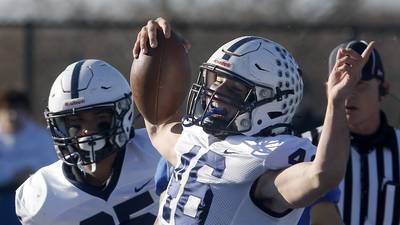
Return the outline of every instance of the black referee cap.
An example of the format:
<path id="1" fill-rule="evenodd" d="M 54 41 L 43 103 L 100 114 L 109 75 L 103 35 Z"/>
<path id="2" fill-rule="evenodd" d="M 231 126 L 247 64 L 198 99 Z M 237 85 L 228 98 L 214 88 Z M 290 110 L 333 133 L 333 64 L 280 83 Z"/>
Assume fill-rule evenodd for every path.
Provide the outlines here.
<path id="1" fill-rule="evenodd" d="M 380 55 L 379 55 L 378 51 L 374 48 L 369 58 L 362 71 L 362 75 L 361 79 L 364 80 L 370 80 L 373 78 L 377 79 L 383 82 L 385 78 L 384 79 L 385 75 L 383 66 Z M 334 48 L 330 54 L 329 59 L 329 72 L 332 70 L 335 64 L 336 60 L 337 53 L 340 48 L 350 48 L 360 54 L 365 50 L 368 45 L 369 44 L 365 41 L 361 40 L 354 40 L 349 42 L 343 43 Z"/>

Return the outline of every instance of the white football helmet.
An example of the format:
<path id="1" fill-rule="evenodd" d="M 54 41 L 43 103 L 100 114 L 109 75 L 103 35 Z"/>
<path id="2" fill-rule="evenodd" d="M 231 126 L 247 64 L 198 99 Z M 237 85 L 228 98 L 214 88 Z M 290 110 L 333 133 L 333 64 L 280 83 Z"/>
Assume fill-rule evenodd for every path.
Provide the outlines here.
<path id="1" fill-rule="evenodd" d="M 75 165 L 82 169 L 82 165 L 95 164 L 108 156 L 112 153 L 119 150 L 124 149 L 126 144 L 132 137 L 133 131 L 132 124 L 134 109 L 132 96 L 130 87 L 127 81 L 119 71 L 104 61 L 91 59 L 76 62 L 68 66 L 56 79 L 52 86 L 48 101 L 48 106 L 45 112 L 45 117 L 52 135 L 58 157 L 66 163 L 70 165 Z M 80 112 L 103 108 L 112 111 L 113 116 L 111 124 L 102 124 L 100 131 L 94 134 L 85 135 L 77 133 L 78 128 L 66 126 L 65 119 Z"/>
<path id="2" fill-rule="evenodd" d="M 298 65 L 290 53 L 282 46 L 268 39 L 252 36 L 246 36 L 237 38 L 223 45 L 201 66 L 197 82 L 192 86 L 188 100 L 187 115 L 183 120 L 183 126 L 197 125 L 202 127 L 208 133 L 218 136 L 225 136 L 235 134 L 243 134 L 248 136 L 257 135 L 267 135 L 278 134 L 288 130 L 294 114 L 302 98 L 303 92 L 303 83 Z M 220 76 L 240 83 L 247 88 L 247 93 L 241 98 L 221 94 L 211 87 L 216 78 Z M 222 101 L 236 108 L 235 116 L 224 120 L 220 118 L 227 114 L 217 107 L 213 106 L 215 101 Z"/>

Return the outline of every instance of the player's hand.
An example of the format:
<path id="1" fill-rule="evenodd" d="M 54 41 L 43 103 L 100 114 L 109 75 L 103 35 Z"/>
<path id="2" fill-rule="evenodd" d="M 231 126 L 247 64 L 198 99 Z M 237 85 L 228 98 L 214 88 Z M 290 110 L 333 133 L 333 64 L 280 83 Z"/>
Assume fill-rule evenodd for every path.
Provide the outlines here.
<path id="1" fill-rule="evenodd" d="M 148 53 L 147 43 L 148 45 L 148 42 L 151 48 L 156 48 L 158 44 L 157 39 L 157 29 L 161 29 L 163 32 L 165 37 L 168 38 L 171 36 L 171 26 L 164 18 L 160 17 L 154 20 L 149 20 L 146 25 L 142 27 L 142 28 L 138 34 L 133 49 L 133 54 L 134 58 L 138 58 L 141 50 L 144 54 Z M 186 50 L 190 49 L 191 46 L 189 42 L 185 39 L 181 37 L 182 41 L 183 44 Z"/>
<path id="2" fill-rule="evenodd" d="M 328 79 L 327 86 L 328 100 L 335 102 L 344 102 L 346 98 L 350 95 L 352 91 L 361 78 L 362 70 L 364 66 L 368 60 L 371 53 L 374 47 L 374 43 L 372 40 L 368 45 L 364 52 L 360 55 L 352 49 L 339 49 L 336 57 L 336 61 L 335 65 L 330 74 Z"/>

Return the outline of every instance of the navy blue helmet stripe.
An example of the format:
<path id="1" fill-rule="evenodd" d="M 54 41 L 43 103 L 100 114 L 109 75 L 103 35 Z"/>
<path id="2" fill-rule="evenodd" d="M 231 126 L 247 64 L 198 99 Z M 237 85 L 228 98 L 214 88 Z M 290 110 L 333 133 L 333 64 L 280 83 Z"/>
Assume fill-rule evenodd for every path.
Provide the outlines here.
<path id="1" fill-rule="evenodd" d="M 247 37 L 245 38 L 244 38 L 235 43 L 230 47 L 226 50 L 229 52 L 233 52 L 239 48 L 239 47 L 248 42 L 256 39 L 260 39 L 257 37 Z M 231 56 L 232 55 L 227 54 L 224 54 L 223 58 L 222 56 L 222 59 L 227 60 L 229 60 Z"/>
<path id="2" fill-rule="evenodd" d="M 82 60 L 77 63 L 74 68 L 71 79 L 71 99 L 78 98 L 79 98 L 79 94 L 78 90 L 79 86 L 79 77 L 81 69 L 82 64 L 86 61 L 84 60 Z"/>

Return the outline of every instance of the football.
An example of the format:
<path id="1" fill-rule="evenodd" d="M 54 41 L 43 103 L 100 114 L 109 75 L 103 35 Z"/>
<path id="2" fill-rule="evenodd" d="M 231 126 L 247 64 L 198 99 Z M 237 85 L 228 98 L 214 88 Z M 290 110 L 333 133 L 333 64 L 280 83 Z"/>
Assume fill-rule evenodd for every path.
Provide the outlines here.
<path id="1" fill-rule="evenodd" d="M 135 103 L 139 111 L 147 121 L 155 125 L 163 124 L 169 118 L 178 111 L 188 92 L 191 81 L 191 72 L 189 58 L 187 52 L 184 47 L 182 41 L 177 34 L 171 31 L 171 37 L 166 39 L 160 29 L 157 34 L 158 46 L 152 49 L 148 44 L 148 53 L 144 54 L 141 52 L 138 58 L 133 60 L 130 76 L 130 82 Z"/>

